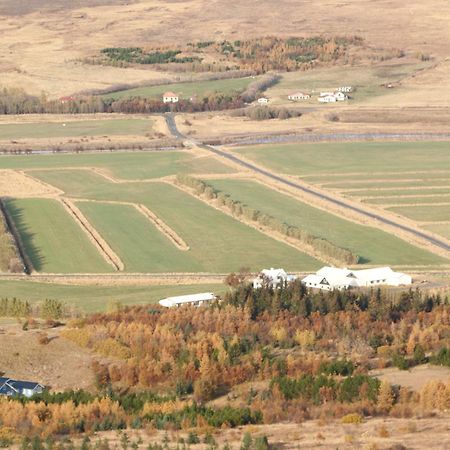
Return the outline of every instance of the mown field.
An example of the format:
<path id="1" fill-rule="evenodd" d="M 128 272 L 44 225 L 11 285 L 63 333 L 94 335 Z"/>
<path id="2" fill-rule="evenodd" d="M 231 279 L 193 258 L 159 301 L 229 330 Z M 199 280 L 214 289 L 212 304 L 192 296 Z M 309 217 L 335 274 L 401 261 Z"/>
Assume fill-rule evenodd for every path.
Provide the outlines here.
<path id="1" fill-rule="evenodd" d="M 5 156 L 0 158 L 0 168 L 7 169 L 19 169 L 23 170 L 32 169 L 85 168 L 99 167 L 108 171 L 117 178 L 136 180 L 143 179 L 158 178 L 179 173 L 230 173 L 234 170 L 211 157 L 198 157 L 188 151 L 153 151 L 155 152 L 115 153 L 107 153 L 39 155 L 15 156 Z"/>
<path id="2" fill-rule="evenodd" d="M 31 261 L 35 270 L 50 273 L 64 273 L 105 272 L 112 271 L 112 267 L 106 263 L 83 231 L 69 215 L 58 201 L 49 199 L 15 199 L 5 201 L 6 209 L 16 225 L 27 254 Z"/>
<path id="3" fill-rule="evenodd" d="M 228 287 L 222 284 L 166 285 L 150 286 L 146 285 L 112 286 L 44 283 L 32 281 L 0 281 L 0 297 L 14 298 L 14 297 L 28 301 L 32 304 L 38 303 L 47 298 L 56 299 L 64 302 L 67 306 L 87 313 L 105 311 L 110 307 L 118 302 L 124 305 L 145 304 L 155 303 L 164 297 L 203 292 L 212 292 L 218 295 L 223 294 Z"/>
<path id="4" fill-rule="evenodd" d="M 362 143 L 259 146 L 237 149 L 240 154 L 276 171 L 301 177 L 306 181 L 345 196 L 395 213 L 417 222 L 419 226 L 424 222 L 450 221 L 450 142 L 392 142 L 378 143 L 362 142 Z"/>
<path id="5" fill-rule="evenodd" d="M 161 98 L 164 92 L 169 91 L 176 93 L 182 98 L 187 99 L 192 96 L 196 96 L 200 98 L 211 93 L 218 92 L 228 94 L 245 90 L 250 83 L 255 80 L 251 77 L 240 78 L 219 80 L 189 82 L 183 83 L 176 83 L 154 86 L 141 87 L 129 89 L 103 95 L 104 98 L 111 98 L 115 99 L 135 97 Z"/>
<path id="6" fill-rule="evenodd" d="M 148 133 L 152 132 L 153 121 L 150 119 L 133 119 L 100 119 L 76 121 L 69 120 L 65 122 L 50 122 L 4 123 L 0 124 L 0 140 L 12 139 L 39 138 L 74 137 L 95 136 L 130 135 L 138 135 L 143 136 Z"/>
<path id="7" fill-rule="evenodd" d="M 217 189 L 254 208 L 304 230 L 310 233 L 328 240 L 359 255 L 362 263 L 377 264 L 432 264 L 444 262 L 445 260 L 378 229 L 371 227 L 356 224 L 311 206 L 251 181 L 233 180 L 215 180 L 209 182 Z"/>

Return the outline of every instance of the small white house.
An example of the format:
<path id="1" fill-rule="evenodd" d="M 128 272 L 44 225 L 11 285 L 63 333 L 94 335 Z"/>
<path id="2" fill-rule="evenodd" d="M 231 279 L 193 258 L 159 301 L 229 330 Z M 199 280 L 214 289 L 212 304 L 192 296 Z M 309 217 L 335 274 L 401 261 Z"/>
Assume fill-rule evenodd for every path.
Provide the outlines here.
<path id="1" fill-rule="evenodd" d="M 334 95 L 337 101 L 343 101 L 347 100 L 348 97 L 342 92 L 338 91 L 340 92 L 336 92 Z"/>
<path id="2" fill-rule="evenodd" d="M 390 286 L 412 285 L 412 277 L 403 273 L 395 272 L 389 267 L 385 267 L 359 270 L 353 270 L 345 268 L 324 267 L 314 274 L 309 275 L 302 279 L 302 283 L 311 288 L 331 291 L 335 289 L 341 290 L 356 287 L 368 287 L 384 285 Z"/>
<path id="3" fill-rule="evenodd" d="M 159 305 L 169 308 L 174 307 L 178 307 L 184 305 L 201 306 L 217 299 L 217 297 L 212 293 L 198 293 L 200 294 L 195 294 L 172 297 L 165 298 L 159 301 Z"/>
<path id="4" fill-rule="evenodd" d="M 258 98 L 258 101 L 257 99 L 258 104 L 264 105 L 269 103 L 269 99 L 265 97 L 260 97 L 262 98 Z"/>
<path id="5" fill-rule="evenodd" d="M 340 86 L 342 87 L 338 87 L 337 90 L 339 92 L 348 93 L 352 92 L 353 89 L 352 86 Z"/>
<path id="6" fill-rule="evenodd" d="M 337 99 L 334 94 L 322 94 L 318 97 L 318 101 L 322 103 L 332 103 L 337 102 Z"/>
<path id="7" fill-rule="evenodd" d="M 292 101 L 306 100 L 310 99 L 310 94 L 305 93 L 301 92 L 297 92 L 288 95 L 288 99 Z"/>
<path id="8" fill-rule="evenodd" d="M 175 103 L 179 102 L 179 96 L 176 94 L 172 92 L 167 92 L 163 94 L 163 103 Z"/>
<path id="9" fill-rule="evenodd" d="M 297 278 L 295 275 L 291 275 L 287 273 L 284 269 L 277 269 L 271 268 L 262 270 L 258 276 L 253 280 L 253 288 L 257 289 L 264 287 L 269 287 L 276 288 L 293 281 Z"/>

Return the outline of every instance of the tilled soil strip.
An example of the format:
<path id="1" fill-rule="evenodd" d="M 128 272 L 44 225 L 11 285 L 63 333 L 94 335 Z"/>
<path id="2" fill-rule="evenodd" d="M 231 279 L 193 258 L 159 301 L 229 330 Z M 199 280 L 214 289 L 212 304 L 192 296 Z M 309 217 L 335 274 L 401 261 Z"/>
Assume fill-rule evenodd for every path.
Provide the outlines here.
<path id="1" fill-rule="evenodd" d="M 86 233 L 91 241 L 95 246 L 106 261 L 119 271 L 123 271 L 125 267 L 124 264 L 119 257 L 111 248 L 94 227 L 90 223 L 87 219 L 74 203 L 69 200 L 64 198 L 60 198 L 61 203 L 66 210 L 75 220 Z"/>
<path id="2" fill-rule="evenodd" d="M 188 251 L 190 248 L 186 242 L 171 228 L 163 221 L 156 215 L 145 206 L 141 204 L 134 204 L 134 207 L 149 220 L 153 223 L 155 227 L 173 243 L 179 250 L 184 251 Z"/>

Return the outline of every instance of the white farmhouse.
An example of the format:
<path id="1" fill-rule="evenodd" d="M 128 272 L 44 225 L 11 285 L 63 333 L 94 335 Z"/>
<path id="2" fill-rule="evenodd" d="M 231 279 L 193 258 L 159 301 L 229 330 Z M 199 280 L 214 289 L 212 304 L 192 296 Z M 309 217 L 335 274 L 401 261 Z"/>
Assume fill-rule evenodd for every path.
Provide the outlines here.
<path id="1" fill-rule="evenodd" d="M 179 96 L 176 94 L 172 92 L 165 92 L 163 95 L 163 103 L 175 103 L 179 102 Z"/>
<path id="2" fill-rule="evenodd" d="M 178 307 L 184 305 L 192 305 L 197 307 L 215 300 L 218 298 L 212 293 L 200 293 L 198 294 L 184 295 L 182 296 L 170 297 L 160 300 L 159 303 L 162 306 L 169 308 L 174 307 Z"/>
<path id="3" fill-rule="evenodd" d="M 384 285 L 391 286 L 412 285 L 412 277 L 403 273 L 395 272 L 389 267 L 385 267 L 359 270 L 343 269 L 331 267 L 324 267 L 314 274 L 306 276 L 302 281 L 307 287 L 330 291 L 336 289 L 340 290 L 355 287 L 370 287 Z"/>
<path id="4" fill-rule="evenodd" d="M 326 93 L 321 93 L 319 97 L 318 96 L 318 101 L 322 103 L 332 103 L 337 102 L 337 99 L 334 94 Z"/>
<path id="5" fill-rule="evenodd" d="M 258 276 L 253 281 L 253 288 L 257 289 L 262 287 L 269 286 L 273 288 L 276 288 L 280 286 L 294 281 L 297 277 L 293 275 L 288 274 L 284 269 L 277 269 L 271 268 L 262 270 Z"/>
<path id="6" fill-rule="evenodd" d="M 342 92 L 339 91 L 339 92 L 334 93 L 334 95 L 337 101 L 343 101 L 347 100 L 348 97 Z"/>
<path id="7" fill-rule="evenodd" d="M 307 100 L 310 99 L 310 95 L 306 93 L 301 92 L 297 92 L 288 95 L 288 100 L 295 101 L 303 100 Z"/>
<path id="8" fill-rule="evenodd" d="M 257 102 L 262 105 L 267 104 L 269 103 L 269 99 L 265 97 L 260 97 L 262 98 L 258 98 Z"/>

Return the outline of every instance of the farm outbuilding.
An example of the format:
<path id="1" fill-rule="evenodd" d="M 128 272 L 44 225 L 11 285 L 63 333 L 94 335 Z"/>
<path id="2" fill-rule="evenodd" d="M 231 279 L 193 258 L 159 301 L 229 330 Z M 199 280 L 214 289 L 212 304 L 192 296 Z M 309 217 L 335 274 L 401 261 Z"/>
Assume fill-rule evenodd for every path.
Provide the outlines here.
<path id="1" fill-rule="evenodd" d="M 255 289 L 264 287 L 269 286 L 273 288 L 276 288 L 280 286 L 291 282 L 295 280 L 296 276 L 288 274 L 284 269 L 277 269 L 271 268 L 262 270 L 259 274 L 253 281 L 253 286 Z"/>
<path id="2" fill-rule="evenodd" d="M 297 92 L 288 95 L 288 100 L 294 101 L 305 100 L 310 99 L 310 94 L 305 93 L 301 92 Z"/>
<path id="3" fill-rule="evenodd" d="M 358 270 L 353 270 L 345 268 L 324 267 L 314 274 L 309 275 L 302 279 L 302 283 L 311 288 L 331 291 L 335 289 L 341 290 L 356 287 L 370 287 L 383 285 L 388 286 L 400 286 L 413 284 L 411 276 L 398 272 L 394 272 L 390 267 L 386 267 Z"/>
<path id="4" fill-rule="evenodd" d="M 174 307 L 178 307 L 184 305 L 201 306 L 217 299 L 217 297 L 212 293 L 198 293 L 200 294 L 195 294 L 172 297 L 165 298 L 159 301 L 159 305 L 169 308 Z"/>

